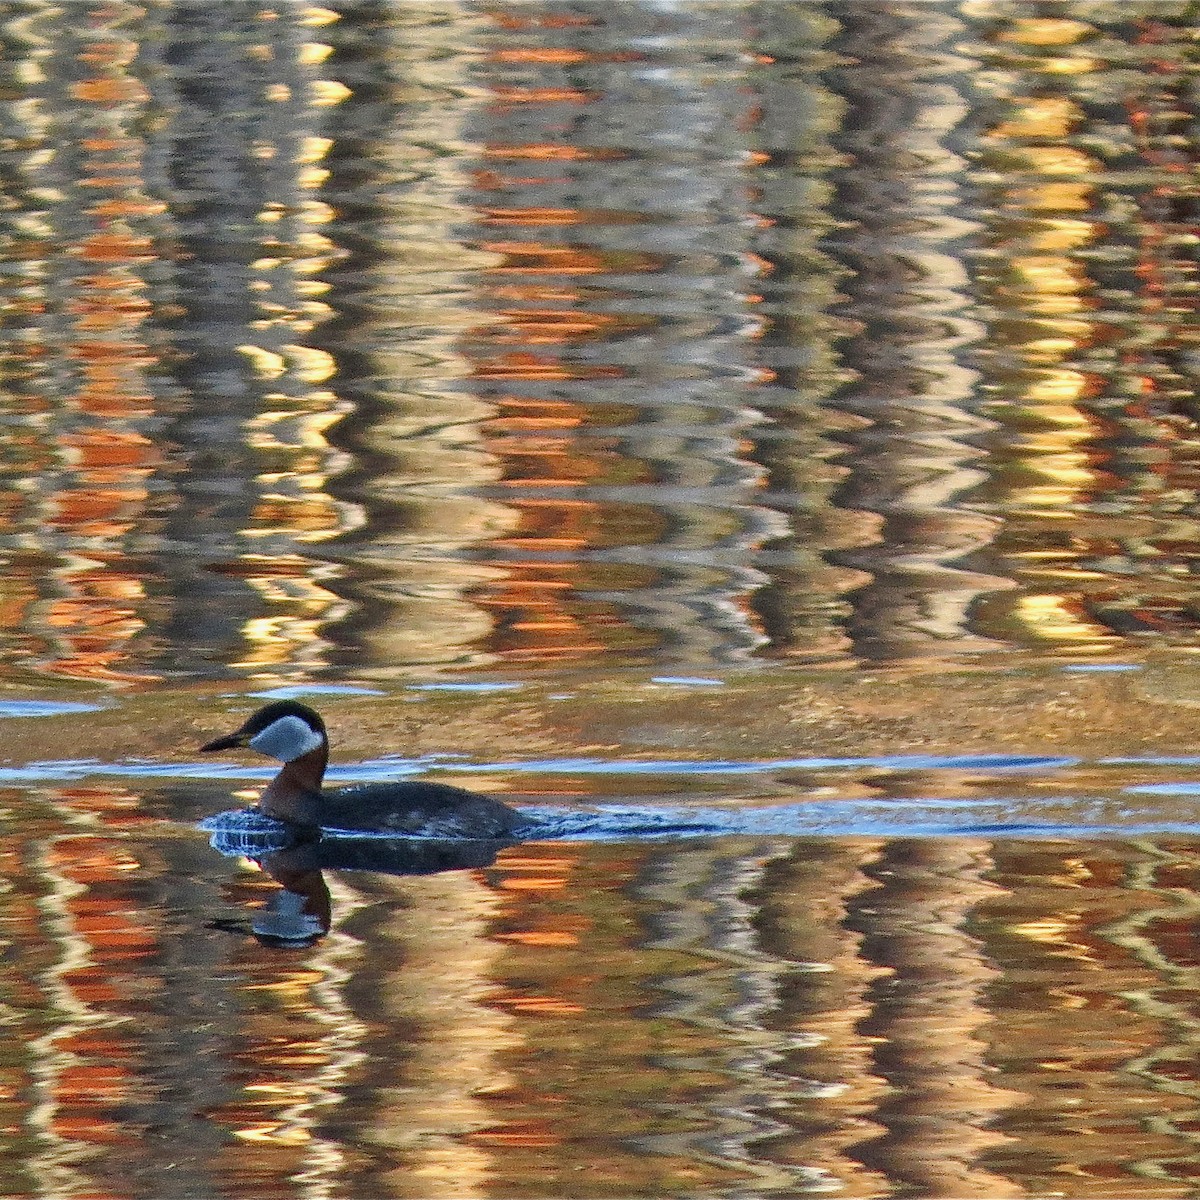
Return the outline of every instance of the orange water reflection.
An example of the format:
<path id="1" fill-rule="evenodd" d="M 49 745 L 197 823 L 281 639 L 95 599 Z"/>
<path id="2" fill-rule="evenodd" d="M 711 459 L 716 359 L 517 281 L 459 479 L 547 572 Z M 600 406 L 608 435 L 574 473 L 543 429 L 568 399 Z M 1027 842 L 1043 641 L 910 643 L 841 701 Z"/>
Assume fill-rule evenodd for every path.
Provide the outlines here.
<path id="1" fill-rule="evenodd" d="M 295 681 L 328 674 L 383 678 L 456 669 L 678 665 L 709 670 L 773 654 L 805 662 L 926 661 L 1015 645 L 1080 656 L 1125 655 L 1146 639 L 1194 640 L 1194 297 L 1190 31 L 1182 9 L 1131 0 L 1119 14 L 1068 4 L 1051 16 L 1002 5 L 767 8 L 749 24 L 733 11 L 560 8 L 335 11 L 303 5 L 226 14 L 99 3 L 68 25 L 48 7 L 3 17 L 9 35 L 5 317 L 11 334 L 0 460 L 0 533 L 8 559 L 5 627 L 9 668 L 128 685 L 182 672 Z"/>
<path id="2" fill-rule="evenodd" d="M 66 1192 L 120 1196 L 155 1195 L 168 1162 L 192 1192 L 287 1194 L 296 1177 L 351 1195 L 475 1195 L 560 1190 L 583 1175 L 631 1196 L 833 1187 L 862 1198 L 904 1194 L 1184 1196 L 1196 1169 L 1193 1084 L 1198 849 L 1185 838 L 1128 842 L 739 838 L 641 844 L 532 844 L 506 849 L 491 867 L 415 877 L 331 870 L 332 929 L 316 944 L 266 950 L 241 919 L 278 893 L 276 882 L 248 862 L 215 864 L 206 844 L 163 819 L 183 798 L 94 786 L 4 792 L 0 813 L 6 976 L 0 999 L 12 1035 L 0 1095 L 10 1147 L 6 1193 L 36 1194 L 14 1162 Z"/>

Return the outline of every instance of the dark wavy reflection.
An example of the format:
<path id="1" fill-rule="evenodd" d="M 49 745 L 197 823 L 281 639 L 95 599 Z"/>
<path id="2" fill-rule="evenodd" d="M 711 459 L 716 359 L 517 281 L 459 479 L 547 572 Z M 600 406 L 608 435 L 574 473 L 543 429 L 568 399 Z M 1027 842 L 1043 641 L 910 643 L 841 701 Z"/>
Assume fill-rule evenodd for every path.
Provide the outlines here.
<path id="1" fill-rule="evenodd" d="M 0 626 L 7 669 L 121 683 L 187 673 L 280 678 L 652 663 L 713 667 L 773 655 L 813 662 L 923 660 L 1017 644 L 1054 653 L 1103 655 L 1145 640 L 1195 641 L 1194 155 L 1190 8 L 1180 0 L 1045 6 L 977 3 L 542 3 L 150 4 L 13 0 L 1 5 L 3 142 L 0 153 L 5 389 L 0 408 Z"/>

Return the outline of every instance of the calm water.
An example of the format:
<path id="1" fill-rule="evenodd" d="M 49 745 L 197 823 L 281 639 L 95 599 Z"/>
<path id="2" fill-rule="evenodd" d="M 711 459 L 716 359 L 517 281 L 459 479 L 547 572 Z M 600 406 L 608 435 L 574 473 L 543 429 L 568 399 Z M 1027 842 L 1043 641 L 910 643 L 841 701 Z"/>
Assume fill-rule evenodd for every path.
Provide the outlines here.
<path id="1" fill-rule="evenodd" d="M 1183 0 L 844 0 L 840 2 L 303 0 L 0 0 L 0 1021 L 0 1194 L 10 1197 L 745 1197 L 1192 1197 L 1200 1195 L 1200 766 L 1187 713 L 1200 703 L 1196 214 L 1196 6 Z M 545 817 L 553 837 L 455 860 L 422 848 L 338 842 L 282 859 L 243 828 L 198 823 L 245 800 L 270 772 L 193 754 L 261 692 L 325 696 L 346 779 L 423 773 L 503 795 Z"/>

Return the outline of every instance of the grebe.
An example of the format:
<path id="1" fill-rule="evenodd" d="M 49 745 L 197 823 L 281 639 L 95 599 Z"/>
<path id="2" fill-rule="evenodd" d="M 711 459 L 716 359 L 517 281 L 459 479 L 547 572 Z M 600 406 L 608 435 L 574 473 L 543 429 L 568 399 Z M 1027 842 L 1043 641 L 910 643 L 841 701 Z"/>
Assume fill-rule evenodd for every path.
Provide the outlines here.
<path id="1" fill-rule="evenodd" d="M 247 747 L 283 762 L 282 768 L 260 796 L 259 807 L 268 816 L 314 833 L 322 829 L 391 833 L 404 836 L 493 840 L 518 838 L 530 822 L 502 802 L 449 785 L 429 782 L 403 782 L 356 785 L 324 793 L 321 786 L 328 759 L 328 739 L 323 720 L 314 710 L 293 700 L 273 702 L 257 710 L 236 732 L 209 742 L 199 749 L 206 752 Z"/>

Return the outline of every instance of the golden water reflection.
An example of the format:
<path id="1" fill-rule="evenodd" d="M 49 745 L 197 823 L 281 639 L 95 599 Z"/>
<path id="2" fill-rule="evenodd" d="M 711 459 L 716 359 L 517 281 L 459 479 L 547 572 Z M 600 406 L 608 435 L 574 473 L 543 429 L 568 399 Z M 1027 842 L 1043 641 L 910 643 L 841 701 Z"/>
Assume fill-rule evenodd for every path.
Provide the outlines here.
<path id="1" fill-rule="evenodd" d="M 740 6 L 471 5 L 265 6 L 83 4 L 67 10 L 34 0 L 5 6 L 3 201 L 5 381 L 0 407 L 0 539 L 7 579 L 1 613 L 7 669 L 123 684 L 191 672 L 270 680 L 643 664 L 713 669 L 766 656 L 821 663 L 936 659 L 1015 645 L 1077 656 L 1129 655 L 1145 641 L 1195 642 L 1197 620 L 1189 580 L 1195 555 L 1194 188 L 1189 11 L 1184 3 L 1060 4 L 1053 15 L 1012 4 L 765 5 L 749 22 Z"/>
<path id="2" fill-rule="evenodd" d="M 157 818 L 181 799 L 85 786 L 9 794 L 0 843 L 5 888 L 3 1012 L 11 1033 L 3 1076 L 5 1192 L 162 1196 L 164 1172 L 181 1194 L 302 1194 L 408 1196 L 527 1194 L 724 1195 L 788 1194 L 1139 1197 L 1188 1196 L 1197 1170 L 1194 1084 L 1198 848 L 1186 838 L 1132 841 L 717 838 L 694 842 L 531 844 L 503 850 L 492 866 L 423 876 L 328 871 L 333 925 L 312 945 L 264 949 L 247 921 L 279 888 L 248 861 L 216 866 L 205 841 Z"/>

